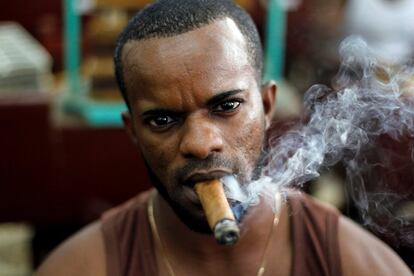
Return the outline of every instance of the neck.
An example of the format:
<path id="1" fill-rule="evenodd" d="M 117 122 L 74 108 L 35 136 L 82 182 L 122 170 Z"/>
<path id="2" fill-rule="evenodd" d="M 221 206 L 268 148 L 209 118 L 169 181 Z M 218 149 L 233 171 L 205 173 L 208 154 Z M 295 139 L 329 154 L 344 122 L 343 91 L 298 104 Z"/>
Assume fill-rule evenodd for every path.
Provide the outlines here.
<path id="1" fill-rule="evenodd" d="M 207 260 L 211 258 L 223 260 L 229 260 L 229 257 L 239 259 L 243 255 L 249 255 L 248 252 L 258 252 L 260 258 L 273 222 L 274 214 L 269 204 L 262 201 L 259 205 L 250 208 L 244 218 L 240 226 L 240 238 L 236 245 L 227 247 L 218 244 L 212 235 L 201 234 L 193 231 L 183 224 L 165 200 L 157 193 L 154 199 L 154 215 L 163 244 L 168 252 L 174 252 L 174 257 L 184 256 L 188 256 L 190 251 L 193 257 L 200 259 Z"/>

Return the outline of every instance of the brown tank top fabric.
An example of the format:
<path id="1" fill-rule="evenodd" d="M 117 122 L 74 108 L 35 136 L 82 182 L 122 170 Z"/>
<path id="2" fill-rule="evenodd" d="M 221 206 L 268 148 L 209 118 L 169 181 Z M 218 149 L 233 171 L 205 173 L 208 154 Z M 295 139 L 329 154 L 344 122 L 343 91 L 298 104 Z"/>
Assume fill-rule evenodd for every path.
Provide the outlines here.
<path id="1" fill-rule="evenodd" d="M 300 193 L 289 194 L 288 202 L 291 214 L 291 231 L 293 247 L 292 276 L 307 275 L 328 275 L 341 276 L 342 274 L 340 255 L 338 240 L 338 222 L 339 214 L 337 210 L 332 207 L 317 203 L 308 196 Z"/>
<path id="2" fill-rule="evenodd" d="M 293 254 L 291 276 L 322 276 L 326 275 L 342 276 L 338 240 L 338 212 L 332 208 L 322 207 L 307 196 L 299 193 L 288 193 L 288 204 L 290 211 L 291 231 Z M 151 191 L 147 191 L 141 194 L 120 206 L 104 213 L 101 219 L 106 254 L 107 276 L 157 276 L 156 262 L 151 231 L 147 213 L 147 206 Z"/>

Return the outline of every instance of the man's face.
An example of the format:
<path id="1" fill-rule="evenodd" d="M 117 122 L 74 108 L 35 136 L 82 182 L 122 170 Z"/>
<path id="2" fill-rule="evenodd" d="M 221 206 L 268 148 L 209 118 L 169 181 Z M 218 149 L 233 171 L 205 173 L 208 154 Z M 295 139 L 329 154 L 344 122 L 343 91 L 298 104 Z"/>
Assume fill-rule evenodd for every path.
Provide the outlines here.
<path id="1" fill-rule="evenodd" d="M 265 119 L 264 104 L 256 78 L 256 73 L 248 57 L 245 39 L 235 23 L 229 19 L 223 19 L 193 31 L 167 38 L 157 38 L 140 41 L 131 41 L 126 44 L 123 51 L 124 77 L 131 106 L 131 115 L 124 114 L 124 119 L 152 174 L 158 181 L 157 188 L 178 214 L 190 226 L 201 231 L 205 224 L 205 217 L 193 187 L 196 182 L 233 174 L 243 186 L 250 181 L 260 158 L 265 135 Z"/>

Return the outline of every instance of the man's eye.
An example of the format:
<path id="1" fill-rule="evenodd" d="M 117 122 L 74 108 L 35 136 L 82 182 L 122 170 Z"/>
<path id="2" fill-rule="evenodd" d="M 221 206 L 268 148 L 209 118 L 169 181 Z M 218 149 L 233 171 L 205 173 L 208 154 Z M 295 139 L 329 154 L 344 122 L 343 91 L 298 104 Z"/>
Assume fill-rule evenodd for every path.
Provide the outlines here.
<path id="1" fill-rule="evenodd" d="M 162 116 L 158 116 L 150 118 L 149 118 L 145 121 L 152 127 L 157 128 L 161 128 L 166 127 L 175 122 L 175 118 L 174 120 L 171 116 L 164 115 Z"/>
<path id="2" fill-rule="evenodd" d="M 214 108 L 214 112 L 231 112 L 235 110 L 240 106 L 241 102 L 240 100 L 230 100 L 219 104 Z"/>

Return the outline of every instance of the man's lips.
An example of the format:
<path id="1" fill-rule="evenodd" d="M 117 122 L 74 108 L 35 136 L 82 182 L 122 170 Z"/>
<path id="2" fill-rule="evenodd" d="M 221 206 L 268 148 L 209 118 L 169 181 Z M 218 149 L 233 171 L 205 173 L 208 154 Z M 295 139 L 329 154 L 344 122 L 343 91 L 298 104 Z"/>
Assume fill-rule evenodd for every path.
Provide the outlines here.
<path id="1" fill-rule="evenodd" d="M 191 174 L 184 180 L 183 184 L 192 188 L 193 188 L 196 183 L 214 180 L 215 179 L 220 179 L 227 175 L 231 174 L 232 173 L 226 170 L 210 170 L 208 171 L 201 171 L 195 172 Z"/>

